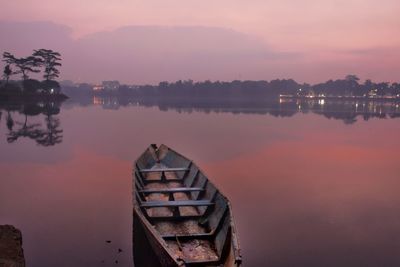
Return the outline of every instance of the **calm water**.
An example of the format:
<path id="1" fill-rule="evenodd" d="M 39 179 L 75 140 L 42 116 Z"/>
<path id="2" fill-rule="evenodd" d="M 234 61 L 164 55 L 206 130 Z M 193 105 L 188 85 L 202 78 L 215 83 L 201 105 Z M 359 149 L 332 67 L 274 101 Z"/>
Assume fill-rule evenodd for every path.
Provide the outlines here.
<path id="1" fill-rule="evenodd" d="M 268 266 L 286 267 L 299 266 L 316 267 L 327 266 L 400 267 L 400 119 L 394 118 L 363 120 L 361 116 L 338 120 L 329 115 L 322 116 L 313 112 L 286 112 L 281 108 L 282 114 L 247 108 L 237 110 L 226 108 L 220 109 L 148 107 L 133 105 L 116 109 L 106 109 L 99 105 L 80 106 L 66 103 L 58 111 L 26 117 L 18 111 L 12 111 L 13 126 L 8 118 L 7 111 L 2 110 L 0 125 L 0 224 L 13 224 L 22 230 L 27 265 L 34 267 L 57 266 L 64 267 L 116 266 L 115 259 L 119 262 L 118 266 L 132 266 L 131 243 L 131 163 L 151 143 L 164 143 L 192 159 L 203 169 L 232 202 L 245 265 L 249 267 Z M 109 108 L 116 108 L 115 102 L 98 102 Z M 331 111 L 340 118 L 343 110 Z M 124 249 L 122 253 L 117 253 L 118 248 Z"/>

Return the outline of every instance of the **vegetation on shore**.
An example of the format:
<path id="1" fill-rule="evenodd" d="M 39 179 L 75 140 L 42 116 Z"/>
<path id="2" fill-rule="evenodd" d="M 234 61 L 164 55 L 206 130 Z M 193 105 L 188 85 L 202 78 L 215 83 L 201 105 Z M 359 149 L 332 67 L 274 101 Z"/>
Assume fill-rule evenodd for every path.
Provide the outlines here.
<path id="1" fill-rule="evenodd" d="M 215 99 L 247 99 L 251 100 L 276 99 L 281 96 L 304 97 L 354 97 L 370 99 L 400 99 L 400 83 L 395 83 L 381 82 L 377 83 L 370 80 L 361 83 L 358 77 L 354 75 L 347 75 L 344 79 L 332 80 L 322 83 L 312 85 L 304 83 L 302 84 L 298 83 L 292 79 L 288 79 L 267 81 L 241 81 L 237 80 L 230 82 L 211 81 L 197 82 L 191 80 L 172 82 L 174 83 L 162 82 L 157 85 L 143 85 L 137 86 L 121 85 L 116 81 L 112 81 L 115 86 L 109 86 L 84 84 L 63 86 L 63 91 L 72 96 L 94 95 L 101 96 L 111 96 L 135 98 L 179 98 L 192 99 L 196 98 Z"/>
<path id="2" fill-rule="evenodd" d="M 24 98 L 29 98 L 34 100 L 39 99 L 44 97 L 53 99 L 58 98 L 66 98 L 66 96 L 61 94 L 59 84 L 55 79 L 59 77 L 60 72 L 58 68 L 61 66 L 61 57 L 60 53 L 47 49 L 39 49 L 33 51 L 32 55 L 25 57 L 17 57 L 8 52 L 4 52 L 2 61 L 6 63 L 3 72 L 3 81 L 0 85 L 0 97 L 13 100 Z M 30 78 L 30 74 L 39 73 L 43 71 L 43 80 L 41 81 Z M 10 77 L 20 74 L 22 79 L 17 81 L 11 81 Z"/>

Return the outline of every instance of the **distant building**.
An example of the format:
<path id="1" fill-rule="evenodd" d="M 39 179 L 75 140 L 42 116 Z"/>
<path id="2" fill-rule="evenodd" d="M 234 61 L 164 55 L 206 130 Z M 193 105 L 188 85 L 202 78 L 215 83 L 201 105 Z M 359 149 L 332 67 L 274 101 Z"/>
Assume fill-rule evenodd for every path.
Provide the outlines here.
<path id="1" fill-rule="evenodd" d="M 368 92 L 368 96 L 371 97 L 376 97 L 377 95 L 378 90 L 376 89 L 372 89 Z"/>
<path id="2" fill-rule="evenodd" d="M 102 83 L 102 87 L 106 90 L 117 90 L 120 86 L 120 85 L 119 81 L 103 81 Z"/>
<path id="3" fill-rule="evenodd" d="M 104 89 L 105 88 L 101 85 L 94 85 L 93 88 L 94 91 L 99 91 Z"/>

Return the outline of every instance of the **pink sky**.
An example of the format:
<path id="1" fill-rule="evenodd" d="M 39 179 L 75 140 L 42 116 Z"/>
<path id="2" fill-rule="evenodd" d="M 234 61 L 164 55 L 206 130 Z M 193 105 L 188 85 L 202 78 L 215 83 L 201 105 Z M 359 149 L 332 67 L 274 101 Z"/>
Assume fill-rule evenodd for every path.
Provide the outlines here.
<path id="1" fill-rule="evenodd" d="M 26 22 L 37 21 L 51 21 L 58 24 L 66 25 L 72 29 L 72 38 L 79 39 L 89 34 L 101 31 L 112 31 L 121 27 L 131 25 L 184 26 L 202 26 L 223 28 L 246 34 L 264 44 L 268 49 L 276 52 L 303 55 L 290 60 L 267 62 L 256 62 L 252 74 L 239 70 L 235 70 L 235 75 L 227 71 L 210 78 L 231 79 L 237 77 L 256 79 L 284 78 L 291 77 L 301 81 L 315 81 L 341 77 L 348 72 L 356 72 L 363 78 L 390 80 L 396 80 L 400 56 L 400 1 L 394 0 L 252 0 L 243 1 L 227 0 L 210 1 L 186 0 L 148 0 L 144 1 L 122 0 L 46 0 L 42 1 L 26 0 L 2 1 L 0 15 L 2 21 Z M 153 79 L 136 80 L 153 82 L 164 77 L 155 75 Z M 192 75 L 202 79 L 211 75 L 204 73 L 204 75 Z M 179 78 L 179 75 L 171 75 L 170 79 Z M 68 74 L 66 78 L 75 78 L 72 74 Z"/>

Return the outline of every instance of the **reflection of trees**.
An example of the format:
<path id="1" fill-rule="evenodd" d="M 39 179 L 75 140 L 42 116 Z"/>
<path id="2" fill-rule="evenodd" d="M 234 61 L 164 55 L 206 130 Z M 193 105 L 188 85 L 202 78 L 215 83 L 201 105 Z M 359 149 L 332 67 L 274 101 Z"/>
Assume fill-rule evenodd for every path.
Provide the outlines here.
<path id="1" fill-rule="evenodd" d="M 37 144 L 43 146 L 52 146 L 61 143 L 63 137 L 62 135 L 63 131 L 60 127 L 60 120 L 54 116 L 60 113 L 60 103 L 49 102 L 47 103 L 26 103 L 19 105 L 6 105 L 5 108 L 7 110 L 6 123 L 9 131 L 7 135 L 7 142 L 12 143 L 16 142 L 19 138 L 28 138 L 36 141 Z M 44 113 L 45 117 L 45 127 L 43 127 L 42 123 L 29 123 L 28 116 L 37 116 Z M 15 121 L 10 112 L 10 110 L 18 111 L 26 117 L 23 122 Z"/>
<path id="2" fill-rule="evenodd" d="M 58 127 L 60 127 L 60 123 L 58 118 L 55 118 L 50 115 L 48 115 L 45 120 L 46 120 L 46 124 L 47 128 L 46 130 L 42 132 L 41 136 L 37 139 L 36 140 L 37 144 L 44 146 L 53 146 L 53 145 L 61 143 L 62 141 L 63 135 L 62 137 L 63 130 Z"/>
<path id="3" fill-rule="evenodd" d="M 16 124 L 22 126 L 18 129 L 14 130 L 10 130 L 7 136 L 7 142 L 12 143 L 16 141 L 21 137 L 24 137 L 35 140 L 41 135 L 40 124 L 38 123 L 32 124 L 28 124 L 27 118 L 27 114 L 25 114 L 25 120 L 23 123 L 19 122 L 16 122 Z"/>
<path id="4" fill-rule="evenodd" d="M 340 120 L 347 124 L 352 124 L 361 118 L 365 120 L 372 118 L 396 118 L 400 117 L 400 103 L 397 101 L 381 101 L 347 100 L 315 99 L 307 100 L 284 98 L 277 101 L 249 100 L 248 99 L 232 101 L 222 101 L 217 99 L 211 100 L 200 98 L 187 98 L 183 99 L 161 98 L 124 98 L 122 102 L 118 97 L 114 97 L 113 100 L 116 106 L 138 105 L 146 107 L 157 107 L 162 111 L 166 111 L 173 110 L 179 113 L 191 113 L 195 111 L 207 113 L 257 114 L 267 114 L 276 117 L 291 117 L 298 113 L 312 113 L 320 115 L 330 119 Z M 110 100 L 106 98 L 97 98 L 95 104 L 102 104 Z"/>
<path id="5" fill-rule="evenodd" d="M 39 145 L 46 146 L 52 146 L 56 144 L 58 144 L 62 142 L 63 134 L 62 136 L 63 131 L 60 127 L 60 122 L 58 118 L 52 117 L 60 113 L 60 108 L 52 102 L 48 103 L 45 104 L 43 113 L 46 115 L 45 122 L 46 120 L 46 130 L 43 131 L 41 137 L 36 140 Z"/>
<path id="6" fill-rule="evenodd" d="M 14 124 L 13 118 L 12 117 L 9 111 L 7 111 L 7 115 L 6 120 L 7 127 L 9 131 L 12 131 Z"/>

